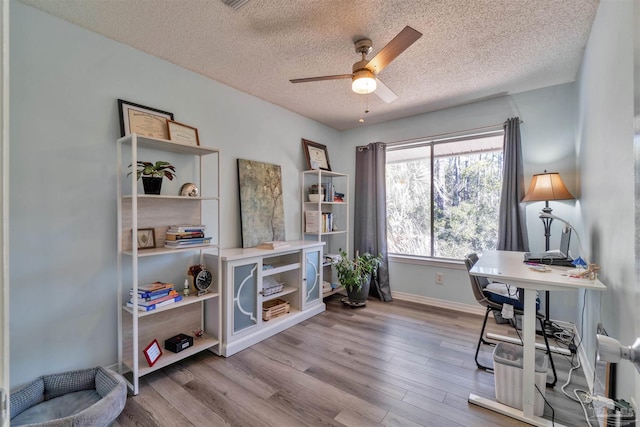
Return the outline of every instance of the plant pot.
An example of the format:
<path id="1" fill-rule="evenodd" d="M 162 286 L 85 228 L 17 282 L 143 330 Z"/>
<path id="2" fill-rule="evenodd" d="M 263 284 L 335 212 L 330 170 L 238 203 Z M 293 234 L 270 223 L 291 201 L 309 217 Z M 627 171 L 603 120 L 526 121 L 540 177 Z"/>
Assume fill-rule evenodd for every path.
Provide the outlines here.
<path id="1" fill-rule="evenodd" d="M 147 194 L 160 195 L 161 191 L 162 182 L 163 178 L 161 177 L 142 177 L 144 193 Z"/>
<path id="2" fill-rule="evenodd" d="M 366 304 L 366 301 L 368 297 L 370 288 L 371 275 L 367 275 L 363 284 L 360 290 L 358 291 L 355 289 L 347 290 L 347 293 L 349 301 L 354 304 L 362 305 Z"/>

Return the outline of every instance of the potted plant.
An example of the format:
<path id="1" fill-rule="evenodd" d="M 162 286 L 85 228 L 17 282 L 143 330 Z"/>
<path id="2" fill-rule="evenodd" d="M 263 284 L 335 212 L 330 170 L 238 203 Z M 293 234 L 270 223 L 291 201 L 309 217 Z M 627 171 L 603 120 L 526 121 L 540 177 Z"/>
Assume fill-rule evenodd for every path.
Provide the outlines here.
<path id="1" fill-rule="evenodd" d="M 335 266 L 340 284 L 346 289 L 348 296 L 348 301 L 354 305 L 365 305 L 369 293 L 371 276 L 376 273 L 379 266 L 382 260 L 382 255 L 374 256 L 367 252 L 359 255 L 357 251 L 354 259 L 350 259 L 344 251 L 341 251 L 339 259 Z"/>
<path id="2" fill-rule="evenodd" d="M 173 180 L 175 173 L 175 167 L 169 163 L 164 161 L 156 161 L 155 163 L 142 161 L 137 161 L 137 177 L 138 181 L 142 177 L 144 192 L 146 194 L 152 194 L 159 195 L 161 191 L 162 181 L 165 176 L 170 180 Z M 128 177 L 131 173 L 133 172 L 129 172 Z"/>
<path id="3" fill-rule="evenodd" d="M 323 187 L 318 185 L 319 184 L 312 184 L 309 188 L 308 192 L 309 196 L 309 201 L 313 202 L 317 202 L 323 199 L 324 197 L 324 189 Z"/>

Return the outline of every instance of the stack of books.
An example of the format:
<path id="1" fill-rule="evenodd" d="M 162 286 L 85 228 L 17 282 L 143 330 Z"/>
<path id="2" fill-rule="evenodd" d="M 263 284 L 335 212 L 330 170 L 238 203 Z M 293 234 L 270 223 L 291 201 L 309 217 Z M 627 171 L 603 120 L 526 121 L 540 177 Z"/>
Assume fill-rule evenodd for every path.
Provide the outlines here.
<path id="1" fill-rule="evenodd" d="M 170 283 L 155 282 L 146 285 L 142 285 L 138 287 L 137 295 L 134 295 L 132 288 L 130 291 L 130 298 L 127 303 L 127 307 L 132 308 L 136 305 L 139 311 L 150 311 L 164 306 L 169 305 L 181 300 L 182 296 L 174 289 L 174 285 Z"/>
<path id="2" fill-rule="evenodd" d="M 344 193 L 334 192 L 333 202 L 343 203 L 344 201 Z"/>
<path id="3" fill-rule="evenodd" d="M 204 231 L 206 227 L 205 225 L 174 225 L 169 227 L 166 233 L 165 248 L 170 248 L 174 249 L 197 246 L 208 246 L 211 242 L 211 237 L 205 236 Z"/>

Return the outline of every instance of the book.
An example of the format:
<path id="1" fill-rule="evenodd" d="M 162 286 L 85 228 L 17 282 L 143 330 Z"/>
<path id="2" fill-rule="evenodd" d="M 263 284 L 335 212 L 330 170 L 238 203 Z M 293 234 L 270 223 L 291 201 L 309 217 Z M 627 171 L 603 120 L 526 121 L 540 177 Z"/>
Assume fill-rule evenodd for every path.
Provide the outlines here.
<path id="1" fill-rule="evenodd" d="M 177 296 L 169 300 L 168 300 L 155 304 L 155 307 L 158 308 L 169 305 L 171 304 L 182 300 L 182 295 L 177 295 Z"/>
<path id="2" fill-rule="evenodd" d="M 138 297 L 151 298 L 160 295 L 160 296 L 168 294 L 172 290 L 174 289 L 174 284 L 170 283 L 155 282 L 150 284 L 142 285 L 138 286 Z M 133 289 L 130 290 L 130 295 L 134 294 L 133 293 Z"/>
<path id="3" fill-rule="evenodd" d="M 202 232 L 206 229 L 206 225 L 173 225 L 168 228 L 167 232 L 177 233 L 192 232 Z"/>
<path id="4" fill-rule="evenodd" d="M 138 286 L 138 292 L 142 291 L 147 292 L 152 292 L 169 289 L 170 290 L 174 288 L 174 286 L 172 283 L 168 283 L 162 282 L 157 281 L 152 283 L 147 284 Z"/>
<path id="5" fill-rule="evenodd" d="M 142 300 L 149 301 L 165 297 L 172 292 L 176 292 L 172 289 L 165 289 L 167 290 L 162 290 L 149 293 L 144 291 L 142 292 L 138 291 L 137 296 L 138 300 Z M 133 288 L 129 292 L 130 297 L 133 297 Z"/>
<path id="6" fill-rule="evenodd" d="M 138 311 L 142 311 L 144 312 L 153 310 L 156 308 L 155 305 L 149 306 L 145 306 L 137 305 L 137 309 Z M 127 302 L 126 306 L 130 308 L 134 308 L 133 303 L 129 302 Z"/>
<path id="7" fill-rule="evenodd" d="M 261 243 L 256 246 L 256 248 L 261 249 L 274 249 L 285 248 L 290 246 L 288 242 L 284 241 L 267 241 Z"/>
<path id="8" fill-rule="evenodd" d="M 196 238 L 203 238 L 205 237 L 204 232 L 189 232 L 179 233 L 167 232 L 166 235 L 166 240 L 173 241 L 182 240 L 186 240 Z"/>
<path id="9" fill-rule="evenodd" d="M 173 241 L 165 241 L 165 246 L 174 247 L 180 247 L 192 245 L 197 244 L 205 244 L 211 242 L 211 237 L 204 237 L 202 238 L 196 238 L 188 239 Z"/>
<path id="10" fill-rule="evenodd" d="M 170 299 L 157 303 L 148 305 L 136 304 L 138 311 L 149 311 L 165 306 L 169 305 L 178 301 L 182 300 L 182 295 L 178 295 Z M 132 302 L 127 302 L 127 307 L 132 308 L 135 306 Z"/>
<path id="11" fill-rule="evenodd" d="M 147 306 L 159 303 L 167 300 L 172 299 L 179 295 L 177 291 L 173 290 L 168 293 L 164 295 L 149 299 L 147 298 L 137 298 L 138 305 L 142 305 Z M 133 302 L 131 298 L 128 302 Z"/>
<path id="12" fill-rule="evenodd" d="M 184 249 L 198 247 L 210 247 L 211 245 L 211 239 L 207 237 L 204 241 L 200 242 L 190 242 L 178 245 L 174 244 L 171 244 L 175 242 L 165 242 L 165 243 L 164 247 L 168 249 Z"/>
<path id="13" fill-rule="evenodd" d="M 305 211 L 305 233 L 315 233 L 319 232 L 320 228 L 320 211 Z"/>

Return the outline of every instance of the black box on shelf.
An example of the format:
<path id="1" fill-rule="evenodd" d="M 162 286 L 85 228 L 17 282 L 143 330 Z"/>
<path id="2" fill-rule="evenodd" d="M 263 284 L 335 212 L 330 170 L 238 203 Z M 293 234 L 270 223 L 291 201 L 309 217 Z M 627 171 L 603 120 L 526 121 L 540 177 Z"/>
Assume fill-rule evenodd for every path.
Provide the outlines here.
<path id="1" fill-rule="evenodd" d="M 189 336 L 185 334 L 179 334 L 166 340 L 165 341 L 165 349 L 175 353 L 178 353 L 192 346 L 193 346 L 193 337 Z"/>

